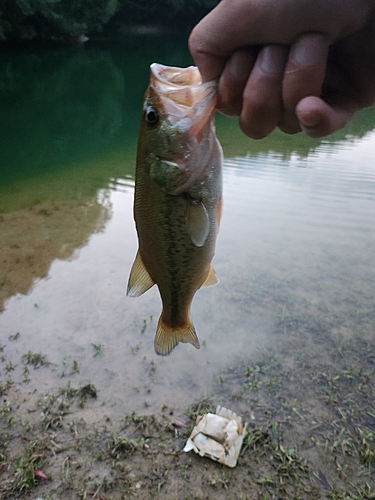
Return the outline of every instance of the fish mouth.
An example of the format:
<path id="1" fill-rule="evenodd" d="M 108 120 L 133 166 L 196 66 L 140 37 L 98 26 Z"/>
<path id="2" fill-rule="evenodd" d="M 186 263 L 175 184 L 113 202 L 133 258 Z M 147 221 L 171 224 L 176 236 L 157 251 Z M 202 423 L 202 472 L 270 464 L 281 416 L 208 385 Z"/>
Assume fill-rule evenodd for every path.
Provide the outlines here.
<path id="1" fill-rule="evenodd" d="M 215 112 L 217 88 L 217 81 L 202 83 L 202 79 L 198 68 L 194 66 L 183 68 L 166 66 L 156 63 L 150 65 L 151 73 L 150 85 L 158 95 L 161 102 L 171 124 L 177 125 L 182 128 L 189 129 L 189 133 L 193 136 L 200 142 L 204 135 L 204 130 L 207 124 L 209 124 Z"/>

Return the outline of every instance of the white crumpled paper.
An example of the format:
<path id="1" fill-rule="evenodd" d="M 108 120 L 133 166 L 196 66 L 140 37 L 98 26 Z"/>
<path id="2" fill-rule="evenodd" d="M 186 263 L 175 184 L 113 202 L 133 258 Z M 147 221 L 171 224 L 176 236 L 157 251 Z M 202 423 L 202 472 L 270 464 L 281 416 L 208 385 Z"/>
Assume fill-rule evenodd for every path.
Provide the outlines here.
<path id="1" fill-rule="evenodd" d="M 231 467 L 235 467 L 240 452 L 247 425 L 242 426 L 242 419 L 230 410 L 220 406 L 217 406 L 215 414 L 209 413 L 197 417 L 196 424 L 185 446 L 184 451 L 187 452 L 193 450 L 201 456 L 205 456 Z"/>

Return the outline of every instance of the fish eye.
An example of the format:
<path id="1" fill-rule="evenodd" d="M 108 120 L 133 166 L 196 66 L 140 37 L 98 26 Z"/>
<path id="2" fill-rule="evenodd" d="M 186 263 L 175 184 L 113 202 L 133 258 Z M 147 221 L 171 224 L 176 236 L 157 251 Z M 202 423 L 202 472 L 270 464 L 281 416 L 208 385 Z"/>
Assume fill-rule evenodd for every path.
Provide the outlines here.
<path id="1" fill-rule="evenodd" d="M 152 126 L 153 126 L 157 125 L 159 121 L 159 117 L 157 112 L 153 107 L 149 106 L 150 107 L 147 107 L 145 116 L 147 125 Z"/>

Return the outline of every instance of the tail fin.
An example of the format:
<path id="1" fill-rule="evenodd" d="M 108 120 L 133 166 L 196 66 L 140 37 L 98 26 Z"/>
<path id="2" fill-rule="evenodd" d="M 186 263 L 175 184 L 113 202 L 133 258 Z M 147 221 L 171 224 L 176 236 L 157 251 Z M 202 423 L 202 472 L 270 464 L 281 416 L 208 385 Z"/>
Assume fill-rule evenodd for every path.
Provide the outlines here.
<path id="1" fill-rule="evenodd" d="M 188 322 L 185 327 L 174 328 L 169 326 L 164 323 L 161 316 L 159 320 L 156 334 L 154 344 L 155 351 L 157 354 L 165 356 L 169 354 L 179 342 L 186 343 L 190 343 L 199 350 L 200 344 L 194 327 L 190 320 Z"/>

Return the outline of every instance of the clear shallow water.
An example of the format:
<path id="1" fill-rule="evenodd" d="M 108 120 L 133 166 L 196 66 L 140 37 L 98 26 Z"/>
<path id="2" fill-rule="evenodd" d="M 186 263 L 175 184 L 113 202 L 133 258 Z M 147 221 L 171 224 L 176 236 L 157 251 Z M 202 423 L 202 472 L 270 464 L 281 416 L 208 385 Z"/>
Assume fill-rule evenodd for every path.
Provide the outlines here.
<path id="1" fill-rule="evenodd" d="M 224 182 L 224 209 L 214 266 L 221 281 L 218 286 L 198 291 L 191 312 L 202 346 L 199 351 L 188 345 L 179 345 L 168 358 L 158 357 L 153 350 L 153 339 L 161 305 L 156 287 L 138 299 L 125 298 L 128 275 L 137 247 L 132 211 L 135 154 L 142 95 L 148 80 L 148 64 L 154 60 L 173 65 L 190 64 L 185 44 L 175 43 L 172 54 L 163 42 L 142 40 L 130 45 L 2 55 L 0 79 L 2 102 L 8 103 L 1 112 L 0 161 L 2 167 L 0 189 L 0 337 L 14 366 L 13 379 L 22 378 L 22 355 L 29 351 L 43 353 L 54 366 L 33 371 L 29 388 L 43 391 L 65 385 L 69 380 L 75 384 L 94 383 L 109 412 L 158 411 L 164 404 L 180 409 L 211 393 L 222 369 L 258 355 L 259 351 L 276 349 L 297 329 L 311 334 L 314 356 L 330 348 L 332 341 L 359 335 L 373 341 L 375 266 L 375 168 L 373 163 L 375 112 L 366 110 L 350 127 L 327 140 L 312 140 L 299 135 L 291 137 L 278 133 L 260 142 L 247 140 L 238 130 L 236 123 L 218 116 L 217 129 L 225 151 Z M 80 372 L 72 374 L 75 360 Z M 8 339 L 19 331 L 18 341 Z"/>

